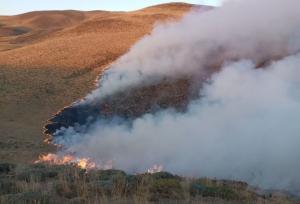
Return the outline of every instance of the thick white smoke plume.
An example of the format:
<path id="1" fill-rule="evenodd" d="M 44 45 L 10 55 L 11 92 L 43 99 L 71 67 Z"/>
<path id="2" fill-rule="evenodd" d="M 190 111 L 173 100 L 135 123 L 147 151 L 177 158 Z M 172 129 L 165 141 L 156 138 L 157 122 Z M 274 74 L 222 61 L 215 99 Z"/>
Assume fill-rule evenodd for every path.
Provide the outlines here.
<path id="1" fill-rule="evenodd" d="M 192 77 L 195 82 L 208 79 L 199 90 L 201 98 L 189 102 L 187 112 L 179 113 L 171 109 L 152 114 L 147 114 L 134 120 L 131 126 L 126 125 L 126 121 L 116 123 L 99 120 L 92 125 L 86 133 L 75 133 L 73 127 L 66 130 L 63 138 L 55 141 L 64 145 L 67 151 L 75 152 L 80 156 L 87 156 L 102 164 L 112 159 L 114 167 L 132 172 L 141 172 L 155 164 L 162 164 L 165 170 L 184 175 L 217 177 L 218 178 L 242 180 L 264 188 L 286 189 L 300 194 L 300 124 L 300 54 L 298 54 L 300 46 L 300 0 L 244 0 L 228 2 L 219 8 L 204 12 L 194 11 L 179 22 L 156 27 L 151 35 L 147 36 L 135 45 L 109 69 L 99 83 L 99 88 L 89 95 L 84 103 L 100 99 L 107 95 L 133 87 L 137 87 L 158 82 L 163 78 L 173 78 Z"/>
<path id="2" fill-rule="evenodd" d="M 298 35 L 300 31 L 299 24 L 300 19 L 299 10 L 300 2 L 296 0 L 241 0 L 239 1 L 230 1 L 224 4 L 224 6 L 204 13 L 201 10 L 192 12 L 181 21 L 171 24 L 157 26 L 153 31 L 151 35 L 145 37 L 130 49 L 130 52 L 123 56 L 114 64 L 110 68 L 105 75 L 100 81 L 101 90 L 96 90 L 86 98 L 91 99 L 100 97 L 138 85 L 152 83 L 164 77 L 182 77 L 183 75 L 192 76 L 196 75 L 198 79 L 207 75 L 207 67 L 223 64 L 224 60 L 250 59 L 256 63 L 297 51 L 300 46 L 300 40 Z"/>

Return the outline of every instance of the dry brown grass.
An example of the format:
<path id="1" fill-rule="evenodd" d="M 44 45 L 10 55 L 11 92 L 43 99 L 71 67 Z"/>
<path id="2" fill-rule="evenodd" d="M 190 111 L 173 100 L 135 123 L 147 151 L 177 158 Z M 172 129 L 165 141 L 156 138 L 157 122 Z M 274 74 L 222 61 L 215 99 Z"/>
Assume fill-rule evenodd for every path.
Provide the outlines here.
<path id="1" fill-rule="evenodd" d="M 193 6 L 188 4 L 166 4 L 131 12 L 115 12 L 93 11 L 89 12 L 69 11 L 59 11 L 33 12 L 11 17 L 0 16 L 0 139 L 0 161 L 15 162 L 31 162 L 36 159 L 39 154 L 53 149 L 43 143 L 43 126 L 54 113 L 83 96 L 93 88 L 95 79 L 107 65 L 123 54 L 139 39 L 151 31 L 155 22 L 178 19 Z"/>
<path id="2" fill-rule="evenodd" d="M 2 33 L 0 29 L 0 50 L 17 47 L 18 49 L 7 50 L 0 53 L 0 64 L 10 66 L 20 66 L 24 68 L 33 68 L 50 67 L 78 69 L 91 66 L 101 65 L 101 59 L 110 58 L 114 59 L 126 52 L 131 45 L 151 30 L 154 22 L 170 19 L 178 19 L 187 11 L 191 8 L 191 5 L 183 4 L 168 4 L 132 12 L 105 12 L 101 11 L 87 12 L 68 11 L 62 12 L 34 12 L 17 16 L 0 18 L 2 25 Z M 13 29 L 26 29 L 26 33 L 19 35 L 12 35 Z M 7 36 L 10 32 L 11 35 Z"/>

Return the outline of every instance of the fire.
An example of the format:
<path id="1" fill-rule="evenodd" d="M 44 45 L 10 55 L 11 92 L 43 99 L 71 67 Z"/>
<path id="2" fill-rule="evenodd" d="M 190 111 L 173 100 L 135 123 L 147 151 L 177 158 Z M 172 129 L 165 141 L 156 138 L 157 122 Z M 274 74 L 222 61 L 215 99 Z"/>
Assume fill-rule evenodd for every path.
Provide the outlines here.
<path id="1" fill-rule="evenodd" d="M 96 163 L 92 162 L 88 159 L 87 158 L 83 158 L 82 160 L 81 158 L 77 164 L 77 166 L 83 169 L 95 169 L 96 167 Z"/>
<path id="2" fill-rule="evenodd" d="M 163 171 L 163 167 L 164 166 L 160 165 L 154 164 L 156 165 L 152 165 L 154 166 L 150 168 L 146 171 L 151 174 L 156 173 Z"/>
<path id="3" fill-rule="evenodd" d="M 52 165 L 73 165 L 79 168 L 88 170 L 95 169 L 102 169 L 104 170 L 113 169 L 113 162 L 112 160 L 108 161 L 102 165 L 99 165 L 91 160 L 90 158 L 82 158 L 74 156 L 70 154 L 64 155 L 50 153 L 45 155 L 40 155 L 38 160 L 33 163 L 46 163 Z M 164 166 L 155 164 L 150 168 L 146 171 L 151 174 L 163 171 L 163 167 Z"/>
<path id="4" fill-rule="evenodd" d="M 56 164 L 57 165 L 62 165 L 66 164 L 73 165 L 79 168 L 84 169 L 93 169 L 97 168 L 97 166 L 95 162 L 91 161 L 91 159 L 89 158 L 79 158 L 72 155 L 59 155 L 50 153 L 46 155 L 41 155 L 37 161 L 34 162 L 37 163 L 47 163 L 52 165 Z"/>

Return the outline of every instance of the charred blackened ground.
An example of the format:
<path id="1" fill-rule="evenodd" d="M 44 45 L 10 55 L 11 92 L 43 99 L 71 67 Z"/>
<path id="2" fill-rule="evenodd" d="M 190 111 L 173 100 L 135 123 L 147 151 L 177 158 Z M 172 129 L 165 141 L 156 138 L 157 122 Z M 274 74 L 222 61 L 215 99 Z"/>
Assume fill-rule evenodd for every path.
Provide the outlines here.
<path id="1" fill-rule="evenodd" d="M 75 128 L 76 131 L 81 132 L 88 128 L 90 124 L 99 119 L 106 121 L 109 121 L 113 119 L 122 119 L 129 123 L 134 119 L 148 113 L 153 113 L 170 108 L 180 112 L 185 111 L 190 101 L 199 97 L 199 89 L 213 73 L 220 71 L 220 69 L 225 61 L 218 59 L 216 64 L 209 64 L 203 72 L 205 72 L 197 76 L 191 76 L 179 79 L 164 79 L 151 85 L 133 88 L 107 96 L 101 100 L 97 99 L 86 103 L 76 103 L 63 109 L 52 117 L 49 122 L 45 127 L 45 133 L 52 136 L 59 136 L 58 129 L 72 127 L 81 126 L 81 128 Z M 267 60 L 262 60 L 257 63 L 257 68 L 260 68 L 271 62 Z M 238 61 L 238 59 L 232 60 L 230 61 Z M 277 57 L 280 59 L 283 57 Z M 82 128 L 84 124 L 85 128 Z"/>
<path id="2" fill-rule="evenodd" d="M 154 82 L 149 85 L 134 87 L 120 91 L 101 99 L 95 99 L 91 101 L 76 103 L 63 109 L 51 118 L 45 128 L 45 134 L 56 137 L 62 136 L 65 133 L 59 129 L 73 127 L 74 130 L 79 133 L 85 133 L 92 123 L 100 119 L 105 123 L 118 120 L 125 121 L 129 124 L 135 119 L 147 113 L 154 113 L 171 108 L 179 112 L 184 112 L 191 101 L 200 97 L 202 95 L 199 92 L 204 83 L 208 82 L 212 75 L 220 71 L 223 64 L 227 62 L 238 62 L 240 58 L 231 58 L 226 60 L 224 49 L 218 48 L 214 53 L 214 55 L 219 57 L 207 56 L 207 63 L 204 67 L 201 73 L 180 78 L 165 78 L 159 81 Z M 287 54 L 283 52 L 281 55 L 270 57 L 263 57 L 255 62 L 257 70 L 266 67 L 271 64 L 273 60 L 278 60 L 283 59 Z M 101 92 L 101 86 L 100 89 L 96 89 Z"/>
<path id="3" fill-rule="evenodd" d="M 106 97 L 103 100 L 95 101 L 91 103 L 83 103 L 70 106 L 65 108 L 54 116 L 45 127 L 45 133 L 53 136 L 56 131 L 65 128 L 83 125 L 87 125 L 98 119 L 109 120 L 113 118 L 120 118 L 125 119 L 129 122 L 133 119 L 137 118 L 146 113 L 154 113 L 160 110 L 171 108 L 177 111 L 185 111 L 187 105 L 190 100 L 197 97 L 197 93 L 193 90 L 189 79 L 180 79 L 171 81 L 165 80 L 157 84 L 137 89 L 133 89 Z"/>

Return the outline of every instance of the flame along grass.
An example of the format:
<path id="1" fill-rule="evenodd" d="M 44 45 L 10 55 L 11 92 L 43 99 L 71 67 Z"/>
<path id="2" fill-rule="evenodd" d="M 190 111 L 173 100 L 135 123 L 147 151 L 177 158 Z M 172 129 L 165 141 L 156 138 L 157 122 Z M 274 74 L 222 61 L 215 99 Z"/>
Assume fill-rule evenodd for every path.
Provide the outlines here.
<path id="1" fill-rule="evenodd" d="M 39 156 L 39 159 L 34 162 L 35 163 L 46 163 L 52 165 L 73 165 L 79 168 L 84 169 L 88 169 L 86 170 L 92 169 L 96 169 L 97 167 L 96 163 L 90 160 L 92 159 L 88 158 L 80 158 L 70 155 L 59 155 L 51 153 L 48 154 Z"/>
<path id="2" fill-rule="evenodd" d="M 97 163 L 92 161 L 90 158 L 81 158 L 71 155 L 72 154 L 63 155 L 48 153 L 49 154 L 41 155 L 40 154 L 39 159 L 34 162 L 35 164 L 40 163 L 45 163 L 51 165 L 72 165 L 78 168 L 83 169 L 90 170 L 95 169 L 108 170 L 113 169 L 113 163 L 112 161 L 108 161 L 105 165 L 101 166 L 102 165 L 97 165 Z M 146 173 L 152 174 L 160 172 L 162 172 L 164 168 L 162 167 L 164 166 L 156 164 L 151 167 L 152 168 L 147 169 Z"/>

